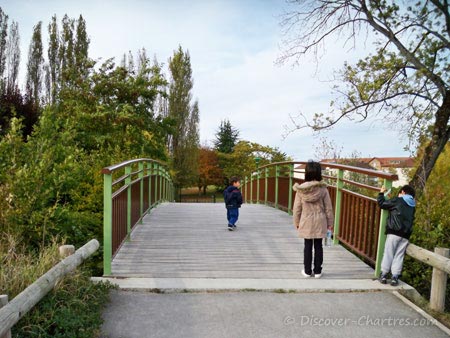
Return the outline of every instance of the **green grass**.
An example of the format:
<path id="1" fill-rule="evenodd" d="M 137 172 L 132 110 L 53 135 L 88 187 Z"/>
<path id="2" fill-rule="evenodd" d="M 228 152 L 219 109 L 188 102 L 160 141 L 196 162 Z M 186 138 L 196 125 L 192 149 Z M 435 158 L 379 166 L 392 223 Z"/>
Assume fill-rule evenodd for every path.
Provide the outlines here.
<path id="1" fill-rule="evenodd" d="M 108 283 L 91 283 L 90 274 L 86 269 L 77 269 L 59 281 L 54 288 L 13 327 L 12 331 L 13 337 L 68 337 L 87 338 L 99 336 L 102 322 L 101 313 L 104 305 L 109 301 L 109 290 L 114 287 Z M 52 267 L 59 262 L 58 246 L 63 243 L 55 239 L 50 246 L 42 248 L 38 252 L 26 250 L 25 246 L 20 244 L 13 236 L 3 234 L 0 238 L 0 293 L 8 295 L 12 299 Z"/>

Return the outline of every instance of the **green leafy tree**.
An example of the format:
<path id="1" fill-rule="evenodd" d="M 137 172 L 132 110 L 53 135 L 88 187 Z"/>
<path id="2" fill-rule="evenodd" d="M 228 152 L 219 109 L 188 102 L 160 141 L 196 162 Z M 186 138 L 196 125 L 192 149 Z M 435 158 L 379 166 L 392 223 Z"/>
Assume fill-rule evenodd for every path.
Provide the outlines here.
<path id="1" fill-rule="evenodd" d="M 43 52 L 42 37 L 41 32 L 42 22 L 39 22 L 33 29 L 32 39 L 30 44 L 28 56 L 27 70 L 26 89 L 28 98 L 36 107 L 40 107 L 40 99 L 42 88 L 43 63 L 44 61 L 43 56 Z"/>
<path id="2" fill-rule="evenodd" d="M 192 103 L 192 92 L 193 84 L 192 71 L 189 52 L 183 50 L 180 46 L 169 60 L 169 67 L 171 79 L 169 85 L 168 108 L 168 117 L 174 121 L 174 125 L 173 130 L 169 139 L 169 151 L 171 155 L 175 186 L 178 190 L 184 187 L 196 184 L 198 172 L 198 159 L 199 137 L 198 125 L 199 119 L 199 111 L 197 102 Z"/>
<path id="3" fill-rule="evenodd" d="M 310 53 L 319 53 L 327 40 L 339 37 L 344 37 L 357 43 L 357 33 L 364 32 L 370 33 L 375 41 L 375 52 L 353 65 L 345 64 L 341 74 L 342 85 L 336 88 L 341 95 L 337 101 L 332 103 L 327 113 L 316 113 L 312 121 L 296 124 L 294 129 L 309 127 L 315 130 L 329 129 L 344 118 L 364 120 L 372 116 L 382 117 L 387 121 L 403 122 L 402 128 L 407 131 L 411 140 L 417 140 L 418 136 L 426 134 L 429 140 L 423 151 L 421 164 L 417 169 L 411 182 L 418 190 L 422 190 L 437 160 L 450 136 L 450 79 L 448 51 L 450 47 L 450 16 L 447 1 L 435 0 L 431 1 L 419 0 L 413 3 L 392 1 L 369 1 L 365 0 L 335 1 L 293 0 L 294 10 L 287 14 L 283 21 L 287 36 L 285 51 L 279 61 L 283 61 L 293 58 L 297 60 L 303 55 Z"/>
<path id="4" fill-rule="evenodd" d="M 238 129 L 232 126 L 230 121 L 226 119 L 221 122 L 219 129 L 216 133 L 216 137 L 214 141 L 214 145 L 216 150 L 221 153 L 228 153 L 226 154 L 232 153 L 235 146 L 239 139 L 239 133 L 240 133 Z"/>
<path id="5" fill-rule="evenodd" d="M 270 147 L 247 141 L 239 141 L 235 146 L 233 152 L 230 154 L 219 153 L 220 164 L 223 169 L 225 177 L 237 176 L 242 178 L 246 176 L 250 176 L 256 169 L 255 157 L 260 157 L 259 167 L 274 162 L 280 162 L 289 160 L 288 156 L 277 148 Z"/>

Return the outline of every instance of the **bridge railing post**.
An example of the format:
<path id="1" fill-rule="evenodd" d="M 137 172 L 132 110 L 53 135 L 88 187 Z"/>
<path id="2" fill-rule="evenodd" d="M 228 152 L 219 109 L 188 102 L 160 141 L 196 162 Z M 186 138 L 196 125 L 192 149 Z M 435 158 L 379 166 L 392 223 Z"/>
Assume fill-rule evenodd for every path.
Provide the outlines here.
<path id="1" fill-rule="evenodd" d="M 294 164 L 290 164 L 289 167 L 289 181 L 288 194 L 289 192 L 288 201 L 288 214 L 291 215 L 293 214 L 292 209 L 292 190 L 294 175 Z"/>
<path id="2" fill-rule="evenodd" d="M 264 197 L 265 201 L 265 205 L 267 205 L 268 199 L 268 181 L 269 169 L 267 166 L 265 169 L 265 190 L 264 195 L 265 193 L 265 199 Z"/>
<path id="3" fill-rule="evenodd" d="M 376 278 L 380 275 L 381 269 L 381 263 L 383 256 L 386 238 L 386 236 L 385 232 L 388 214 L 388 210 L 386 210 L 382 209 L 381 212 L 379 228 L 378 236 L 377 251 L 376 255 L 375 274 Z M 384 179 L 384 185 L 388 190 L 392 188 L 392 181 L 387 179 Z"/>
<path id="4" fill-rule="evenodd" d="M 253 203 L 253 173 L 250 173 L 250 202 Z"/>
<path id="5" fill-rule="evenodd" d="M 279 183 L 280 169 L 279 165 L 276 165 L 275 168 L 275 203 L 274 207 L 277 208 L 278 208 L 278 203 L 279 197 L 278 199 L 279 189 Z"/>
<path id="6" fill-rule="evenodd" d="M 257 197 L 256 195 L 257 204 L 261 203 L 260 202 L 260 197 L 259 199 L 260 195 L 260 170 L 258 167 L 257 172 Z"/>
<path id="7" fill-rule="evenodd" d="M 342 202 L 342 192 L 344 181 L 343 183 L 344 176 L 344 172 L 342 169 L 338 169 L 337 176 L 336 184 L 335 217 L 334 221 L 333 238 L 333 244 L 337 244 L 339 243 L 340 225 L 341 214 Z"/>
<path id="8" fill-rule="evenodd" d="M 111 275 L 112 246 L 112 174 L 111 173 L 107 174 L 103 174 L 104 178 L 104 205 L 103 218 L 104 222 L 103 231 L 104 242 L 103 253 L 103 274 L 106 276 Z"/>
<path id="9" fill-rule="evenodd" d="M 140 182 L 140 206 L 139 204 L 140 212 L 140 223 L 142 223 L 143 216 L 144 212 L 144 162 L 139 162 L 138 166 L 139 174 L 138 174 Z"/>
<path id="10" fill-rule="evenodd" d="M 162 191 L 163 185 L 162 174 L 163 170 L 162 166 L 159 166 L 158 174 L 159 176 L 159 203 L 163 202 L 162 201 L 162 195 L 163 189 Z"/>
<path id="11" fill-rule="evenodd" d="M 152 173 L 152 163 L 150 162 L 148 162 L 146 168 L 147 166 L 147 173 L 146 171 L 148 178 L 148 209 L 149 211 L 152 207 L 152 193 L 151 195 L 152 187 L 151 179 Z"/>
<path id="12" fill-rule="evenodd" d="M 127 175 L 126 180 L 125 178 L 125 183 L 127 187 L 127 239 L 128 241 L 131 231 L 131 219 L 132 211 L 131 213 L 132 205 L 132 201 L 131 182 L 132 178 L 131 176 L 132 170 L 132 166 L 130 165 L 125 167 L 125 175 Z"/>
<path id="13" fill-rule="evenodd" d="M 158 163 L 154 163 L 154 180 L 155 184 L 154 189 L 154 205 L 156 206 L 158 203 L 158 175 L 159 167 Z"/>

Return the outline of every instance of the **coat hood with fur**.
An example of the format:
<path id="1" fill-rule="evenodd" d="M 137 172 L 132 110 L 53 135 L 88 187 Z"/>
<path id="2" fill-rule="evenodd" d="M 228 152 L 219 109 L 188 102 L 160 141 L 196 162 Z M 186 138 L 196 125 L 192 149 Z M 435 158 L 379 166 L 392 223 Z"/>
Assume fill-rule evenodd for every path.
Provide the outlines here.
<path id="1" fill-rule="evenodd" d="M 302 199 L 306 202 L 315 202 L 321 198 L 322 196 L 322 189 L 320 188 L 325 188 L 327 187 L 326 183 L 317 181 L 308 181 L 310 182 L 305 182 L 301 184 L 295 183 L 293 187 L 293 191 L 299 192 L 303 195 Z"/>

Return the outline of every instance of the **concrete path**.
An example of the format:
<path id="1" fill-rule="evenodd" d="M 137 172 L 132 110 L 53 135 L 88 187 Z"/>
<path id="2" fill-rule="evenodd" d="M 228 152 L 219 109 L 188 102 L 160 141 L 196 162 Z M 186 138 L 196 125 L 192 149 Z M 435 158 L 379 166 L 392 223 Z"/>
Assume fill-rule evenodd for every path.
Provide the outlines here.
<path id="1" fill-rule="evenodd" d="M 113 291 L 111 295 L 111 303 L 103 314 L 105 321 L 102 329 L 103 337 L 118 338 L 174 337 L 199 338 L 231 337 L 260 338 L 269 337 L 280 338 L 297 337 L 332 338 L 337 337 L 348 338 L 375 337 L 440 338 L 449 337 L 435 323 L 424 317 L 393 294 L 386 292 L 354 293 L 279 293 L 257 292 L 213 293 L 182 293 L 162 294 L 122 291 Z"/>

